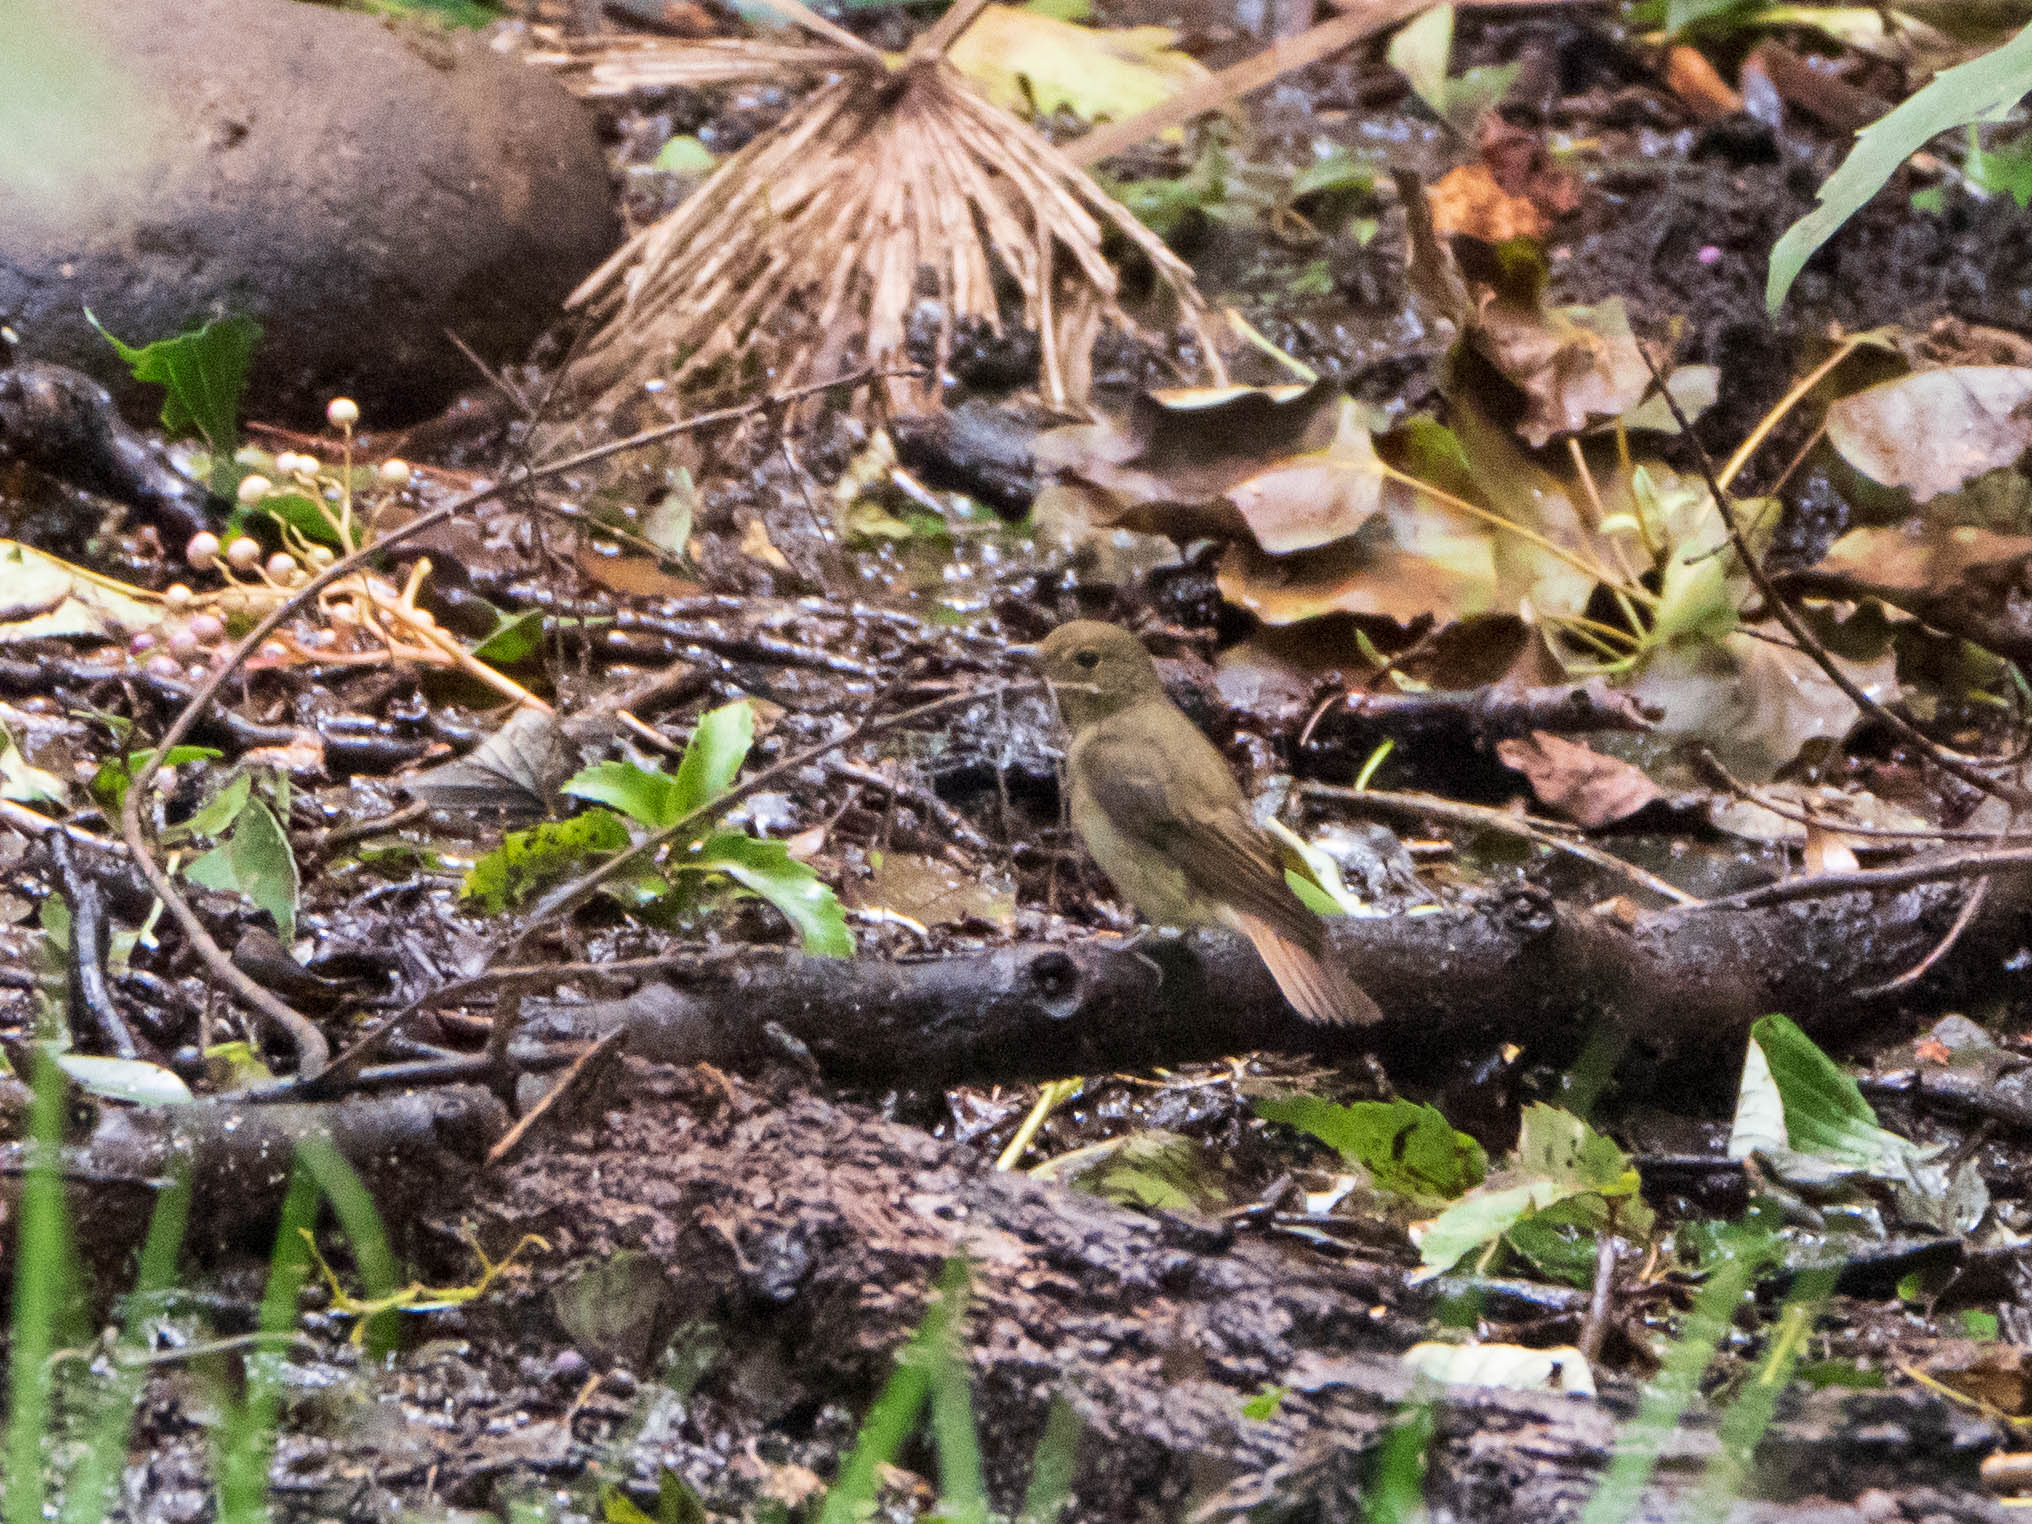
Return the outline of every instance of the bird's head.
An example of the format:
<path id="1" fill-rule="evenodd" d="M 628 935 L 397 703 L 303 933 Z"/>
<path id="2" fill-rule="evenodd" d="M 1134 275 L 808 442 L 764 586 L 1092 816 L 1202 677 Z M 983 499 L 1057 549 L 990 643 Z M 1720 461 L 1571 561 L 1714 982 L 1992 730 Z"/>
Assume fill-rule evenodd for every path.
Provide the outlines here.
<path id="1" fill-rule="evenodd" d="M 1082 620 L 1060 626 L 1034 650 L 1045 678 L 1057 699 L 1068 726 L 1075 731 L 1147 699 L 1165 697 L 1157 667 L 1145 647 L 1130 631 L 1107 623 Z"/>

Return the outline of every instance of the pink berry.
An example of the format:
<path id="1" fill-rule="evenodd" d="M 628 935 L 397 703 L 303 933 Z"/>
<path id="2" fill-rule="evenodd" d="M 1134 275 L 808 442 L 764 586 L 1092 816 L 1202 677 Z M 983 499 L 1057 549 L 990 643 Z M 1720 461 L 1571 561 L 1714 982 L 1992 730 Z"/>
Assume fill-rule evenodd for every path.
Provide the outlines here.
<path id="1" fill-rule="evenodd" d="M 192 616 L 188 627 L 191 634 L 200 642 L 209 643 L 217 640 L 225 634 L 224 621 L 215 614 L 205 612 Z"/>

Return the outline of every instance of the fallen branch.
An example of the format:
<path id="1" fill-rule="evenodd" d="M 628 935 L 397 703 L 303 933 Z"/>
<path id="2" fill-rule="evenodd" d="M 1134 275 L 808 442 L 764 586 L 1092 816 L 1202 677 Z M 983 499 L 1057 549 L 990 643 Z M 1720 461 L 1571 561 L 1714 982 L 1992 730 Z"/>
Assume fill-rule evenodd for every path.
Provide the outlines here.
<path id="1" fill-rule="evenodd" d="M 1723 912 L 1704 906 L 1662 910 L 1631 921 L 1558 905 L 1540 891 L 1519 888 L 1432 913 L 1334 920 L 1331 939 L 1351 973 L 1384 1009 L 1380 1025 L 1353 1031 L 1308 1024 L 1289 1011 L 1245 940 L 1218 932 L 1141 943 L 1020 944 L 968 955 L 905 963 L 761 953 L 646 986 L 628 999 L 574 1005 L 524 1000 L 521 1042 L 579 1042 L 625 1027 L 633 1054 L 665 1061 L 754 1068 L 800 1043 L 829 1078 L 845 1084 L 918 1089 L 1178 1064 L 1260 1049 L 1340 1057 L 1371 1050 L 1405 1073 L 1511 1041 L 1545 1057 L 1575 1049 L 1601 1017 L 1678 1055 L 1734 1055 L 1751 1021 L 1782 1010 L 1813 1030 L 1835 1029 L 1870 1011 L 1857 992 L 1893 979 L 1926 956 L 1951 930 L 1966 897 L 1960 882 L 1910 883 L 1882 898 L 1830 883 L 1822 899 Z M 1965 934 L 1934 977 L 1980 962 L 1985 938 Z"/>

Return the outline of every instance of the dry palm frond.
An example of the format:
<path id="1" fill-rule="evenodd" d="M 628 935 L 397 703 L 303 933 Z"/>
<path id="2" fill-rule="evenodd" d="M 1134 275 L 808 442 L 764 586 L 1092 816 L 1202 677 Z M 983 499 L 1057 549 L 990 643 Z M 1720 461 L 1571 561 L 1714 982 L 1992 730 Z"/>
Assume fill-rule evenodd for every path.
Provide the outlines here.
<path id="1" fill-rule="evenodd" d="M 640 82 L 673 84 L 822 72 L 824 81 L 790 116 L 727 161 L 684 204 L 633 238 L 575 291 L 569 304 L 589 311 L 602 325 L 574 366 L 580 384 L 614 401 L 653 378 L 680 382 L 755 345 L 779 343 L 784 385 L 849 369 L 901 367 L 910 312 L 921 294 L 937 298 L 936 355 L 942 367 L 958 323 L 971 320 L 1001 331 L 997 275 L 1011 280 L 1022 298 L 1023 320 L 1039 334 L 1044 394 L 1055 407 L 1078 406 L 1088 390 L 1092 344 L 1103 322 L 1138 329 L 1120 301 L 1120 278 L 1102 250 L 1110 233 L 1140 250 L 1180 309 L 1218 380 L 1221 368 L 1206 308 L 1184 263 L 1030 126 L 983 100 L 942 56 L 980 4 L 958 4 L 901 59 L 893 61 L 792 0 L 771 0 L 825 39 L 825 44 L 739 43 L 647 45 L 600 59 L 582 89 L 618 92 Z M 909 408 L 936 392 L 890 378 L 891 404 Z"/>

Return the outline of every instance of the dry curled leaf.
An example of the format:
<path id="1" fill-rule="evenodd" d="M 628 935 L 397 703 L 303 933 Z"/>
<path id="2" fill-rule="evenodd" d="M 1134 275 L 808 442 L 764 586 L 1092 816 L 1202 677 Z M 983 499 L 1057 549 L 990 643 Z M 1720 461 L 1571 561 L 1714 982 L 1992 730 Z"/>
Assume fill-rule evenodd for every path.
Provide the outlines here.
<path id="1" fill-rule="evenodd" d="M 1655 785 L 1636 764 L 1600 753 L 1587 746 L 1541 730 L 1524 737 L 1503 739 L 1496 746 L 1497 755 L 1504 765 L 1526 775 L 1538 800 L 1585 828 L 1600 827 L 1636 814 L 1660 795 Z"/>
<path id="2" fill-rule="evenodd" d="M 1125 418 L 1052 430 L 1036 440 L 1036 464 L 1103 496 L 1106 522 L 1179 539 L 1250 536 L 1274 555 L 1315 548 L 1355 534 L 1382 505 L 1385 477 L 1359 406 L 1328 381 L 1308 387 L 1232 388 L 1148 393 L 1138 398 Z"/>
<path id="3" fill-rule="evenodd" d="M 1827 437 L 1847 462 L 1875 482 L 1907 489 L 1920 503 L 1955 489 L 1984 472 L 2014 464 L 2032 444 L 2032 367 L 1980 364 L 1919 371 L 1863 389 L 1832 404 L 1827 413 Z"/>

